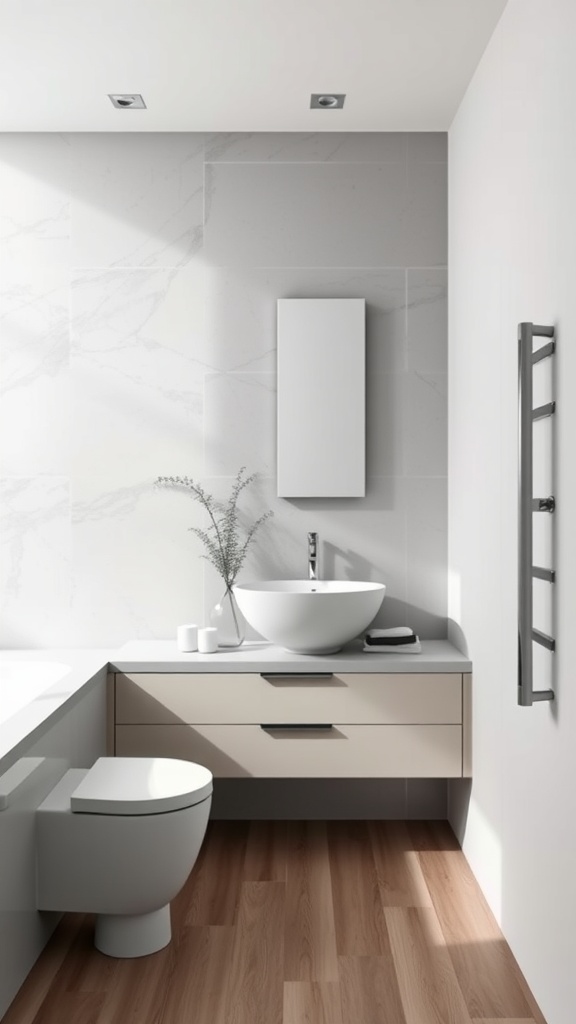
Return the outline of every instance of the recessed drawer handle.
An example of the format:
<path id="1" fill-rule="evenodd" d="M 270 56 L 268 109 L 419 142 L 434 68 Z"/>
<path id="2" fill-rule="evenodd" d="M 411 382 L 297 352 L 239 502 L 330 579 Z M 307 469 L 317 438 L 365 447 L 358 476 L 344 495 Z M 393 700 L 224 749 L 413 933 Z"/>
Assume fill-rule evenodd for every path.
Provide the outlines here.
<path id="1" fill-rule="evenodd" d="M 260 673 L 263 679 L 272 681 L 285 679 L 290 680 L 316 679 L 323 680 L 332 678 L 335 673 L 329 672 L 296 672 L 292 673 L 288 672 L 281 672 L 277 673 Z"/>
<path id="2" fill-rule="evenodd" d="M 317 723 L 293 723 L 289 724 L 283 723 L 267 723 L 259 725 L 262 730 L 280 730 L 284 731 L 291 730 L 322 730 L 327 731 L 333 729 L 333 724 Z"/>

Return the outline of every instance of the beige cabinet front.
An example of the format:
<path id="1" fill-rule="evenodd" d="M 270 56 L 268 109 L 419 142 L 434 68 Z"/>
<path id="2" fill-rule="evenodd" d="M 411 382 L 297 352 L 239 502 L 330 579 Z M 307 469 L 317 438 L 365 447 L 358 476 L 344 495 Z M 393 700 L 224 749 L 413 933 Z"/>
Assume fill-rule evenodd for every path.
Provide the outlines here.
<path id="1" fill-rule="evenodd" d="M 178 724 L 257 724 L 268 722 L 300 724 L 324 722 L 346 724 L 460 724 L 462 720 L 462 676 L 458 674 L 334 674 L 328 677 L 265 675 L 255 673 L 155 674 L 117 674 L 116 681 L 116 722 L 124 724 Z"/>
<path id="2" fill-rule="evenodd" d="M 169 756 L 197 761 L 209 767 L 216 777 L 356 777 L 445 778 L 462 776 L 462 710 L 463 676 L 458 673 L 379 674 L 365 673 L 318 676 L 245 673 L 118 673 L 115 682 L 115 753 L 119 756 Z"/>
<path id="3" fill-rule="evenodd" d="M 423 725 L 377 726 L 340 725 L 325 729 L 269 729 L 254 725 L 120 725 L 116 733 L 116 756 L 168 756 L 197 761 L 209 768 L 216 777 L 266 777 L 373 778 L 386 777 L 415 778 L 436 777 L 441 778 L 460 777 L 462 773 L 462 729 L 455 725 Z"/>

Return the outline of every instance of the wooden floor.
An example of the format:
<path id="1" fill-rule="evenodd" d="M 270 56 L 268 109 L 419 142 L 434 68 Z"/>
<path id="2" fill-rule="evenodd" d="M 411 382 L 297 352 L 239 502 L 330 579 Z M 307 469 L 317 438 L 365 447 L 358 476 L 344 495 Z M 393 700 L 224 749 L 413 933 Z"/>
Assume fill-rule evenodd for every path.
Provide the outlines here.
<path id="1" fill-rule="evenodd" d="M 446 823 L 358 822 L 212 822 L 202 852 L 186 886 L 172 906 L 173 942 L 154 956 L 131 960 L 115 960 L 98 953 L 92 946 L 92 918 L 66 915 L 1 1024 L 271 1024 L 540 1024 L 545 1023 Z"/>

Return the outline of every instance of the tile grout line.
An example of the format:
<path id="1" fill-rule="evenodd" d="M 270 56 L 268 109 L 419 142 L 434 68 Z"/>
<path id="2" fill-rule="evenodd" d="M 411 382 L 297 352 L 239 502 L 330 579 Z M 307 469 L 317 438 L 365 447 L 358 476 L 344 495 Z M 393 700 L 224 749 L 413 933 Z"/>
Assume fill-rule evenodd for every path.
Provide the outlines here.
<path id="1" fill-rule="evenodd" d="M 294 167 L 305 166 L 319 166 L 323 167 L 346 166 L 379 167 L 401 167 L 406 170 L 413 166 L 433 166 L 448 167 L 448 160 L 421 160 L 409 159 L 406 151 L 404 156 L 398 159 L 364 160 L 335 160 L 327 159 L 305 160 L 280 160 L 272 159 L 250 160 L 204 160 L 205 166 L 260 166 L 265 167 L 288 166 Z"/>
<path id="2" fill-rule="evenodd" d="M 209 264 L 215 270 L 288 271 L 301 270 L 323 272 L 344 271 L 348 272 L 433 271 L 447 271 L 449 267 L 445 263 L 439 264 L 418 265 L 406 264 L 334 265 L 314 264 L 310 265 L 278 264 L 255 264 L 237 263 Z M 117 265 L 103 264 L 80 264 L 67 268 L 72 278 L 76 272 L 118 272 L 135 271 L 144 272 L 167 271 L 183 271 L 203 264 L 202 251 L 183 264 L 150 264 L 146 265 L 134 264 Z"/>

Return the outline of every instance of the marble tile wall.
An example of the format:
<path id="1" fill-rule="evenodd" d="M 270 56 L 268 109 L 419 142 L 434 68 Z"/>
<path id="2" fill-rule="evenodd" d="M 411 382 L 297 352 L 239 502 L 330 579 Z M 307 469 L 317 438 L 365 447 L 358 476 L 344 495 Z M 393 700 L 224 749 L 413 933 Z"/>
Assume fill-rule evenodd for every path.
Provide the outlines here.
<path id="1" fill-rule="evenodd" d="M 324 575 L 383 580 L 389 587 L 379 621 L 387 625 L 407 622 L 428 638 L 446 635 L 446 261 L 446 136 L 439 134 L 320 134 L 310 135 L 80 134 L 0 135 L 0 646 L 97 645 L 171 636 L 178 621 L 203 621 L 220 588 L 187 527 L 202 522 L 197 508 L 186 496 L 154 488 L 157 475 L 180 474 L 204 479 L 206 486 L 223 495 L 240 465 L 260 474 L 245 511 L 275 510 L 246 566 L 245 576 L 304 575 L 307 530 L 319 531 Z M 365 499 L 288 501 L 275 497 L 275 299 L 289 297 L 365 297 L 367 301 L 367 494 Z"/>

